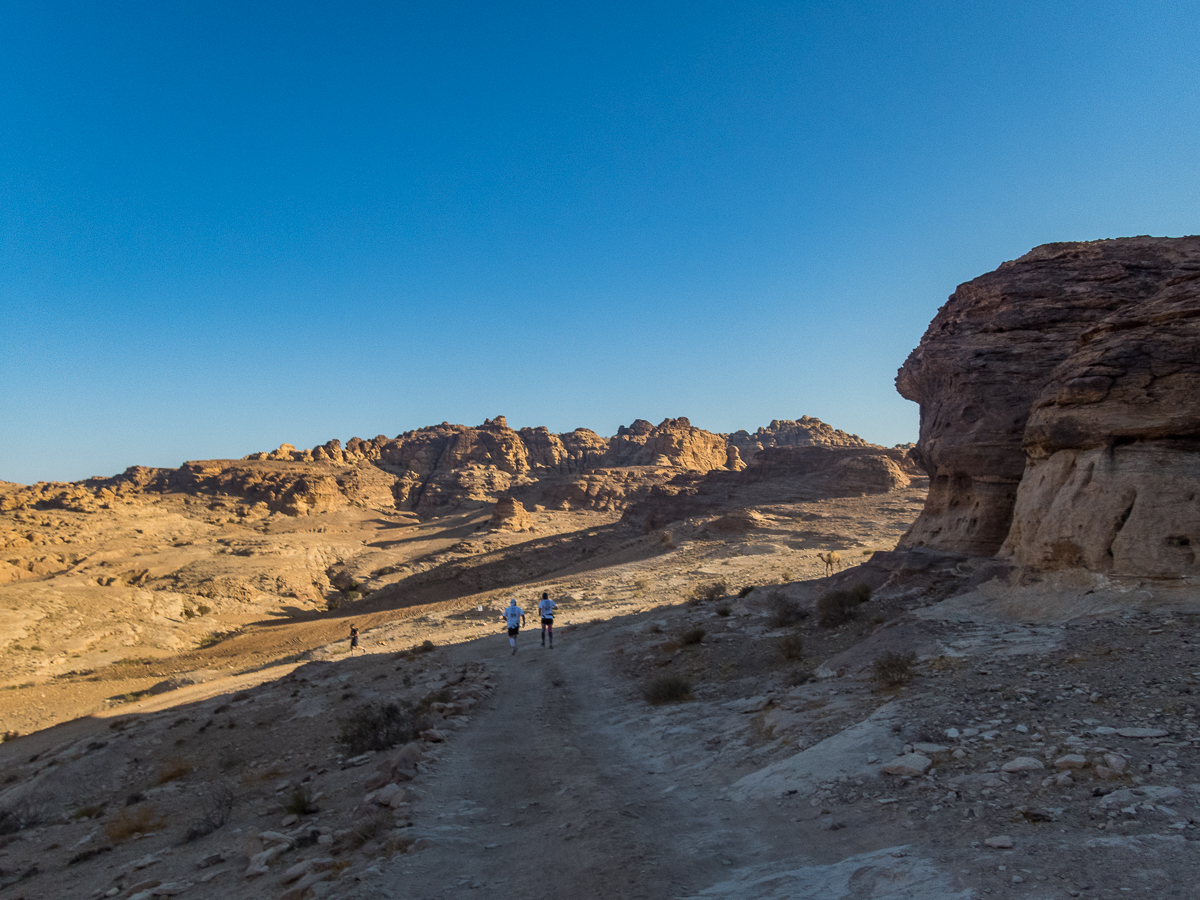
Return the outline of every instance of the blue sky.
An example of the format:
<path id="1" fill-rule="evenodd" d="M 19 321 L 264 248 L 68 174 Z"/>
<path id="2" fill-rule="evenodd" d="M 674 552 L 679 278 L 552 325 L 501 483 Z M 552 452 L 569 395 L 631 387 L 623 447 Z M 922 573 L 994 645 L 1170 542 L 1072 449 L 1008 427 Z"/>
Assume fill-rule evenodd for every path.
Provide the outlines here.
<path id="1" fill-rule="evenodd" d="M 4 2 L 0 2 L 0 479 L 27 483 L 112 474 L 132 464 L 157 465 L 406 430 L 447 420 L 471 425 L 501 413 L 513 424 L 611 432 L 635 419 L 686 415 L 699 427 L 721 432 L 809 414 L 883 444 L 916 439 L 917 408 L 894 393 L 894 374 L 954 286 L 1048 241 L 1200 232 L 1200 5 L 1190 2 L 594 3 Z"/>

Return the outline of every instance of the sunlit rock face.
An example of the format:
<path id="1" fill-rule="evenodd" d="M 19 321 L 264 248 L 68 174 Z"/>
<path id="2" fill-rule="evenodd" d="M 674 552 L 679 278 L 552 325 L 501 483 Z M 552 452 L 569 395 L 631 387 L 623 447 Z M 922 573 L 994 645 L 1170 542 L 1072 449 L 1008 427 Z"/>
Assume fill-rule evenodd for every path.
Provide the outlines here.
<path id="1" fill-rule="evenodd" d="M 932 478 L 926 509 L 900 544 L 974 555 L 1000 554 L 1032 568 L 1083 566 L 1100 571 L 1172 574 L 1195 571 L 1200 431 L 1200 238 L 1143 238 L 1047 245 L 959 287 L 934 319 L 921 342 L 897 375 L 899 393 L 921 404 L 921 436 L 914 454 Z"/>

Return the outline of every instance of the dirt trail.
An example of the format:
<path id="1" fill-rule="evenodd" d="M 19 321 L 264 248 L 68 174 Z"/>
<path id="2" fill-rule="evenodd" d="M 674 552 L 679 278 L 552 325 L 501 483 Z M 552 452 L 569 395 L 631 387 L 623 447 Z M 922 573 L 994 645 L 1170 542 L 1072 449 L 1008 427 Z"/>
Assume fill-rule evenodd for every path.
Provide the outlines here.
<path id="1" fill-rule="evenodd" d="M 711 792 L 696 784 L 679 785 L 661 757 L 644 754 L 615 718 L 615 709 L 627 716 L 627 704 L 603 670 L 593 635 L 561 634 L 554 650 L 540 648 L 536 632 L 522 635 L 520 652 L 512 657 L 501 634 L 483 644 L 498 687 L 488 706 L 456 740 L 419 791 L 422 797 L 415 819 L 433 824 L 425 833 L 437 846 L 388 867 L 374 886 L 404 897 L 499 896 L 533 898 L 676 898 L 717 882 L 733 859 L 759 852 L 738 836 L 751 833 L 733 818 L 740 812 L 731 803 L 711 803 Z"/>

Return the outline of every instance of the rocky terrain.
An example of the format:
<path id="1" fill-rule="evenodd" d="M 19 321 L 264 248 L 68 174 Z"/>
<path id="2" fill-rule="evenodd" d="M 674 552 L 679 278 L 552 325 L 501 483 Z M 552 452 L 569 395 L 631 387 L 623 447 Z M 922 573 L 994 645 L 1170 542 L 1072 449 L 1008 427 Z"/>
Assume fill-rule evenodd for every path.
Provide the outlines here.
<path id="1" fill-rule="evenodd" d="M 630 425 L 616 436 L 444 425 L 399 436 L 146 471 L 71 485 L 0 486 L 6 549 L 0 800 L 0 884 L 7 896 L 361 898 L 466 896 L 887 900 L 1191 897 L 1200 871 L 1200 606 L 1194 561 L 1198 239 L 1136 239 L 1044 246 L 956 290 L 898 376 L 900 392 L 921 404 L 921 439 L 914 448 L 878 448 L 807 418 L 722 437 L 679 419 Z M 553 647 L 542 644 L 533 618 L 511 653 L 497 612 L 513 596 L 530 612 L 543 590 L 560 604 Z M 353 622 L 363 645 L 352 653 L 345 638 Z"/>

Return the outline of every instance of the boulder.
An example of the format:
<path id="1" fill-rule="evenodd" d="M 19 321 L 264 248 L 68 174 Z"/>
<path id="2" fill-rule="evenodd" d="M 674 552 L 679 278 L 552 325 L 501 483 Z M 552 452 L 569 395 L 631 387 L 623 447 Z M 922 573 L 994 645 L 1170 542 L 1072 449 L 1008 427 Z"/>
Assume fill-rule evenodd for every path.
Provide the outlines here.
<path id="1" fill-rule="evenodd" d="M 518 532 L 530 531 L 533 527 L 533 518 L 525 509 L 521 502 L 510 497 L 505 497 L 498 500 L 487 526 L 490 530 Z"/>

